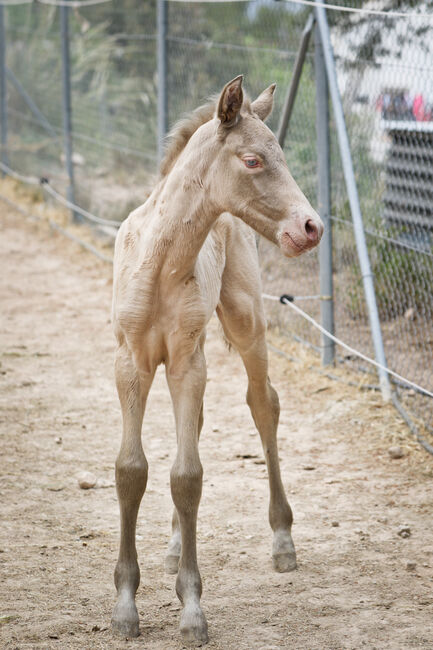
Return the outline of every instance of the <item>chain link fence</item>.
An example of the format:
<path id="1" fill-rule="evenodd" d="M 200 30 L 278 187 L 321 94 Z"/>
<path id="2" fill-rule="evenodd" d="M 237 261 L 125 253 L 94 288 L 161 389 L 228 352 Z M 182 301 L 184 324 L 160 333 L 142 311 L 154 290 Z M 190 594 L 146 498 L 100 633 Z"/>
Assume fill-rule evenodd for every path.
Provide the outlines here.
<path id="1" fill-rule="evenodd" d="M 433 249 L 432 244 L 433 218 L 431 198 L 432 189 L 433 125 L 433 82 L 431 65 L 433 49 L 433 20 L 408 16 L 389 17 L 362 15 L 352 17 L 341 26 L 334 25 L 333 41 L 340 87 L 343 99 L 374 282 L 385 350 L 388 365 L 402 375 L 427 388 L 432 387 L 433 335 Z M 353 243 L 352 229 L 342 177 L 335 173 L 333 179 L 333 200 L 335 241 L 337 301 L 336 321 L 343 339 L 351 338 L 364 350 L 368 344 L 369 338 L 361 281 Z M 400 402 L 433 433 L 433 405 L 431 399 L 397 384 L 396 388 Z M 399 3 L 399 9 L 411 13 L 432 8 L 431 3 Z"/>
<path id="2" fill-rule="evenodd" d="M 432 3 L 394 1 L 390 6 L 406 16 L 327 11 L 376 293 L 388 367 L 431 391 L 433 387 L 433 183 L 433 21 L 412 14 L 432 10 Z M 105 219 L 122 219 L 144 199 L 157 169 L 157 42 L 155 2 L 122 1 L 69 9 L 73 153 L 76 203 Z M 169 125 L 220 90 L 229 79 L 243 72 L 246 87 L 252 98 L 272 82 L 278 82 L 274 111 L 268 126 L 276 132 L 304 26 L 312 8 L 294 1 L 253 0 L 244 2 L 167 2 L 167 64 L 166 88 Z M 59 7 L 33 4 L 4 7 L 7 85 L 8 165 L 23 173 L 49 177 L 56 189 L 66 196 L 69 180 L 65 171 L 62 90 L 62 70 Z M 335 317 L 336 335 L 367 355 L 374 356 L 366 304 L 348 200 L 331 109 L 331 163 Z M 317 206 L 316 96 L 313 37 L 309 46 L 284 149 L 291 172 L 312 204 Z M 320 294 L 318 254 L 316 250 L 296 260 L 285 260 L 272 245 L 261 239 L 259 246 L 264 292 L 276 295 L 287 293 L 305 297 Z M 266 305 L 271 325 L 320 351 L 322 338 L 308 323 L 277 302 Z M 398 398 L 432 444 L 433 440 L 433 400 L 396 382 Z M 337 348 L 337 363 L 352 363 L 359 372 L 373 372 Z M 320 322 L 320 301 L 312 298 L 301 305 Z M 354 8 L 383 10 L 383 2 L 357 2 Z M 348 8 L 350 2 L 333 3 Z"/>

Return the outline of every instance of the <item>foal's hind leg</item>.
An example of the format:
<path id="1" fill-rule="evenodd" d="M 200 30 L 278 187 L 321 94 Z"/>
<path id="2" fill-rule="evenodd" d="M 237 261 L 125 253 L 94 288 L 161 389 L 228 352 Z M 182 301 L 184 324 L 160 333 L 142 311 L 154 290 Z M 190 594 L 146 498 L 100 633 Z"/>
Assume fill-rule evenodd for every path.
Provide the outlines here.
<path id="1" fill-rule="evenodd" d="M 278 396 L 271 384 L 267 374 L 266 344 L 263 337 L 257 337 L 251 348 L 247 351 L 240 350 L 247 372 L 249 381 L 247 395 L 247 402 L 260 435 L 267 465 L 270 490 L 269 519 L 271 527 L 274 533 L 272 553 L 274 568 L 280 572 L 290 571 L 296 568 L 296 554 L 291 535 L 291 529 L 293 518 L 291 509 L 287 501 L 281 479 L 278 454 L 277 439 L 277 429 L 280 410 Z"/>
<path id="2" fill-rule="evenodd" d="M 176 574 L 178 571 L 179 562 L 181 551 L 181 536 L 179 518 L 176 507 L 174 507 L 172 518 L 172 535 L 168 545 L 166 558 L 165 559 L 165 569 L 168 574 Z M 203 424 L 203 403 L 202 403 L 199 417 L 198 430 L 198 437 L 200 435 Z"/>
<path id="3" fill-rule="evenodd" d="M 267 348 L 265 338 L 266 323 L 261 295 L 261 284 L 255 242 L 250 238 L 242 224 L 237 226 L 233 237 L 232 246 L 228 248 L 219 306 L 217 312 L 227 338 L 240 353 L 248 375 L 247 402 L 260 435 L 267 465 L 270 489 L 269 522 L 274 533 L 272 555 L 275 569 L 280 572 L 290 571 L 296 568 L 296 554 L 291 535 L 292 512 L 287 500 L 281 480 L 277 443 L 277 429 L 280 410 L 278 396 L 271 384 L 268 375 Z"/>
<path id="4" fill-rule="evenodd" d="M 291 535 L 292 513 L 285 494 L 281 479 L 278 455 L 277 440 L 277 429 L 280 410 L 278 396 L 271 384 L 267 374 L 267 351 L 263 331 L 251 330 L 249 336 L 245 331 L 240 340 L 231 333 L 227 326 L 228 319 L 219 312 L 227 338 L 237 347 L 243 360 L 248 376 L 247 402 L 260 435 L 267 465 L 270 490 L 269 517 L 270 524 L 274 533 L 272 554 L 274 567 L 277 571 L 282 572 L 290 571 L 296 568 L 296 554 Z"/>
<path id="5" fill-rule="evenodd" d="M 123 418 L 123 432 L 120 450 L 116 462 L 116 484 L 120 508 L 121 532 L 119 555 L 114 575 L 115 584 L 118 596 L 112 617 L 112 626 L 114 630 L 126 636 L 135 637 L 139 635 L 139 618 L 135 603 L 135 596 L 140 580 L 140 576 L 135 541 L 136 523 L 139 506 L 147 484 L 148 465 L 143 450 L 141 440 L 141 428 L 146 399 L 153 379 L 153 373 L 140 382 L 135 366 L 125 345 L 118 348 L 115 367 L 116 381 Z"/>

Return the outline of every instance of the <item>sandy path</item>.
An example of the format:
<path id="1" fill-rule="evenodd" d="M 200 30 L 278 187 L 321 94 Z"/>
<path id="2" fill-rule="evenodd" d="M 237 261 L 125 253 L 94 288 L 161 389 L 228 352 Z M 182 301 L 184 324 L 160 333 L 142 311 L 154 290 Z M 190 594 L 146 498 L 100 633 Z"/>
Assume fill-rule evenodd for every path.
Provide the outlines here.
<path id="1" fill-rule="evenodd" d="M 199 517 L 199 558 L 204 587 L 202 603 L 209 621 L 210 649 L 252 649 L 433 648 L 433 627 L 433 459 L 417 449 L 391 407 L 383 407 L 379 397 L 327 379 L 305 368 L 316 360 L 298 348 L 292 348 L 304 360 L 299 366 L 271 354 L 271 376 L 282 403 L 280 442 L 283 478 L 295 513 L 294 536 L 300 567 L 290 575 L 273 573 L 270 558 L 271 533 L 267 522 L 267 484 L 260 445 L 244 401 L 246 387 L 244 374 L 236 354 L 227 352 L 212 322 L 207 347 L 209 371 L 201 449 L 205 478 Z M 142 637 L 129 641 L 114 638 L 108 628 L 114 594 L 112 579 L 118 540 L 118 512 L 114 487 L 80 491 L 75 475 L 84 469 L 112 482 L 120 429 L 120 414 L 114 387 L 112 367 L 114 343 L 109 322 L 110 270 L 73 244 L 30 224 L 1 204 L 1 420 L 0 643 L 3 648 L 119 648 L 174 649 L 182 647 L 178 636 L 179 605 L 174 592 L 174 579 L 162 570 L 171 512 L 169 469 L 175 453 L 173 419 L 163 373 L 159 372 L 152 390 L 144 425 L 144 444 L 151 475 L 138 522 L 138 545 L 143 580 L 137 595 Z M 402 460 L 390 460 L 386 449 L 397 440 L 407 452 Z M 400 524 L 409 524 L 412 535 L 405 540 L 396 534 Z M 416 562 L 416 568 L 408 571 L 407 562 Z"/>

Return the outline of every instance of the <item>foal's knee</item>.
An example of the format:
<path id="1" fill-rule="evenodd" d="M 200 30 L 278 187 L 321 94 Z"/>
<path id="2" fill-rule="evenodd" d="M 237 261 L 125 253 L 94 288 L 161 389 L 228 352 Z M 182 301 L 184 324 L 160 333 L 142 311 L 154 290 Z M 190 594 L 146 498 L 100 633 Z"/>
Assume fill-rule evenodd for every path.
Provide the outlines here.
<path id="1" fill-rule="evenodd" d="M 197 509 L 201 498 L 203 470 L 200 460 L 198 459 L 193 463 L 188 463 L 187 466 L 182 463 L 175 461 L 170 474 L 171 489 L 173 501 L 179 513 L 186 513 Z"/>
<path id="2" fill-rule="evenodd" d="M 120 499 L 132 502 L 136 501 L 140 501 L 146 488 L 148 475 L 148 463 L 142 451 L 136 453 L 135 455 L 125 454 L 121 451 L 116 461 L 115 470 L 117 491 Z"/>

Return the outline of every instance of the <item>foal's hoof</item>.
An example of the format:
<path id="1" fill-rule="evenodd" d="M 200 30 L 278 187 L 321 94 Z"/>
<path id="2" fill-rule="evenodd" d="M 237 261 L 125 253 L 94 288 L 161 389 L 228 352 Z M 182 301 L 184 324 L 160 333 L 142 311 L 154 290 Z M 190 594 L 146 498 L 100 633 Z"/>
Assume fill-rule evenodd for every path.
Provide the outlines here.
<path id="1" fill-rule="evenodd" d="M 288 572 L 294 570 L 297 565 L 295 548 L 290 533 L 286 530 L 279 530 L 274 533 L 273 547 L 273 551 L 272 555 L 274 568 L 277 572 Z"/>
<path id="2" fill-rule="evenodd" d="M 274 555 L 272 556 L 274 569 L 278 572 L 289 572 L 297 568 L 296 553 L 294 552 L 292 553 L 286 553 Z"/>
<path id="3" fill-rule="evenodd" d="M 208 632 L 206 619 L 201 609 L 198 605 L 192 605 L 188 606 L 185 606 L 181 614 L 180 627 L 183 642 L 197 647 L 206 644 L 208 641 Z"/>
<path id="4" fill-rule="evenodd" d="M 139 616 L 135 604 L 120 601 L 116 603 L 111 620 L 111 625 L 113 632 L 126 637 L 138 637 L 140 633 L 139 628 Z"/>
<path id="5" fill-rule="evenodd" d="M 168 554 L 165 559 L 165 569 L 166 573 L 171 574 L 178 574 L 179 556 L 177 555 L 172 555 Z"/>

